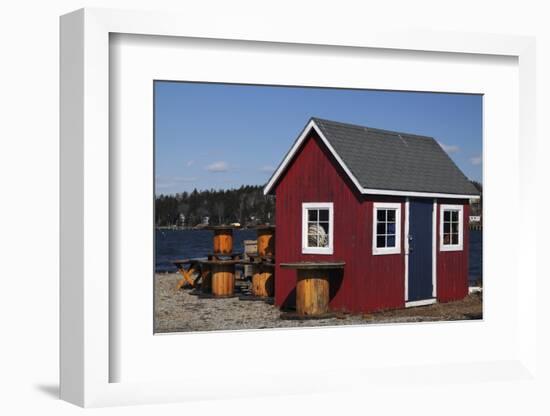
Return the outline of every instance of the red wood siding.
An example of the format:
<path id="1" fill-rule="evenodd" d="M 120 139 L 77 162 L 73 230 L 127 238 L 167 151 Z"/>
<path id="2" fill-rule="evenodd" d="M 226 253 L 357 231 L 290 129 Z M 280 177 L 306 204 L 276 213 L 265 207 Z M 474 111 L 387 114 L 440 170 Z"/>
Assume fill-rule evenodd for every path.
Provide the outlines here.
<path id="1" fill-rule="evenodd" d="M 376 201 L 391 201 L 402 202 L 402 231 L 405 218 L 403 198 L 367 198 L 357 192 L 355 187 L 331 155 L 321 140 L 313 134 L 306 141 L 276 186 L 276 215 L 277 233 L 276 246 L 277 260 L 275 284 L 275 303 L 279 306 L 292 307 L 295 303 L 296 270 L 280 269 L 279 264 L 284 262 L 307 261 L 344 260 L 346 264 L 344 271 L 332 274 L 330 308 L 334 310 L 343 310 L 357 313 L 389 308 L 404 307 L 404 266 L 403 243 L 404 233 L 402 232 L 401 254 L 372 256 L 372 204 Z M 334 255 L 302 254 L 302 202 L 334 202 Z"/>
<path id="2" fill-rule="evenodd" d="M 468 201 L 444 200 L 438 200 L 437 217 L 437 296 L 438 302 L 445 302 L 462 299 L 468 295 L 468 272 L 469 250 L 469 229 L 468 225 L 469 213 L 469 205 Z M 440 204 L 448 204 L 463 205 L 463 251 L 440 251 L 440 230 L 439 226 L 441 219 Z"/>

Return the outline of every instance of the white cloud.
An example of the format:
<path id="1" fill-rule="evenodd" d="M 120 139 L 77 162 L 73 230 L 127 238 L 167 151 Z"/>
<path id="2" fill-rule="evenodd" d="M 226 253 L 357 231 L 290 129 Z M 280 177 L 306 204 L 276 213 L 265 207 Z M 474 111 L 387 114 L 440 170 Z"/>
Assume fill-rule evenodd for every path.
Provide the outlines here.
<path id="1" fill-rule="evenodd" d="M 460 147 L 457 145 L 448 145 L 441 142 L 438 142 L 438 143 L 442 148 L 443 150 L 449 154 L 453 154 L 458 152 L 460 151 Z"/>
<path id="2" fill-rule="evenodd" d="M 184 164 L 188 167 L 192 166 L 195 162 L 194 160 L 190 160 L 188 161 Z"/>
<path id="3" fill-rule="evenodd" d="M 482 162 L 482 157 L 480 156 L 470 157 L 470 163 L 473 165 L 480 165 Z"/>
<path id="4" fill-rule="evenodd" d="M 260 172 L 264 172 L 271 173 L 276 169 L 272 166 L 269 165 L 265 165 L 259 168 Z"/>
<path id="5" fill-rule="evenodd" d="M 195 182 L 200 178 L 196 177 L 156 177 L 156 188 L 163 189 L 170 188 L 179 186 L 183 183 Z"/>
<path id="6" fill-rule="evenodd" d="M 226 172 L 230 169 L 229 168 L 228 164 L 224 161 L 217 161 L 207 166 L 206 169 L 211 172 Z"/>

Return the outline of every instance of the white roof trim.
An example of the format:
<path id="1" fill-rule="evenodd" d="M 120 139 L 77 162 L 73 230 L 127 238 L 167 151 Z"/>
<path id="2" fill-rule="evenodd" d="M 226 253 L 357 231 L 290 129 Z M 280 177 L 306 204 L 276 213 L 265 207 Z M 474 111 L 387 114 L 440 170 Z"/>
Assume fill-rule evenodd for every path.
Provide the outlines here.
<path id="1" fill-rule="evenodd" d="M 400 196 L 425 197 L 464 199 L 479 199 L 478 195 L 465 195 L 441 193 L 420 192 L 392 190 L 364 188 L 350 170 L 331 145 L 315 122 L 314 120 L 310 120 L 303 130 L 298 138 L 264 188 L 264 195 L 269 194 L 273 187 L 288 165 L 292 160 L 311 130 L 313 128 L 350 179 L 355 185 L 361 194 L 370 194 Z"/>

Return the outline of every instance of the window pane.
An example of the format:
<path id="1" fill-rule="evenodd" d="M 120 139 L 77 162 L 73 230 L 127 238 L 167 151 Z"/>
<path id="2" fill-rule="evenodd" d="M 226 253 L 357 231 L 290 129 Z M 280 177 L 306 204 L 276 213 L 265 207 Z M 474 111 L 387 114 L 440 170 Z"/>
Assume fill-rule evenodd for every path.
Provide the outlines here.
<path id="1" fill-rule="evenodd" d="M 328 247 L 328 237 L 329 223 L 322 223 L 318 224 L 314 223 L 309 225 L 308 230 L 308 235 L 309 247 Z"/>
<path id="2" fill-rule="evenodd" d="M 376 240 L 377 242 L 376 244 L 378 248 L 382 248 L 385 247 L 385 237 L 383 236 L 378 236 Z"/>
<path id="3" fill-rule="evenodd" d="M 317 225 L 315 224 L 309 224 L 308 229 L 308 247 L 317 247 Z"/>
<path id="4" fill-rule="evenodd" d="M 396 210 L 394 209 L 391 209 L 387 210 L 387 221 L 391 222 L 395 222 L 395 218 Z"/>
<path id="5" fill-rule="evenodd" d="M 329 210 L 327 209 L 322 209 L 320 210 L 319 211 L 319 221 L 328 221 L 329 219 Z"/>
<path id="6" fill-rule="evenodd" d="M 445 245 L 449 245 L 451 240 L 450 238 L 450 234 L 444 234 L 443 239 L 443 244 Z"/>
<path id="7" fill-rule="evenodd" d="M 445 234 L 450 232 L 450 223 L 444 223 L 443 226 L 443 230 Z"/>
<path id="8" fill-rule="evenodd" d="M 395 236 L 387 236 L 387 247 L 395 247 Z"/>
<path id="9" fill-rule="evenodd" d="M 377 212 L 377 220 L 381 222 L 385 221 L 386 219 L 386 210 L 380 209 L 378 209 Z"/>
<path id="10" fill-rule="evenodd" d="M 454 222 L 452 223 L 451 224 L 451 232 L 454 233 L 458 233 L 458 223 Z"/>
<path id="11" fill-rule="evenodd" d="M 452 217 L 451 215 L 452 221 L 457 222 L 458 220 L 458 216 L 459 212 L 457 210 L 453 210 L 455 211 L 452 211 Z"/>
<path id="12" fill-rule="evenodd" d="M 385 223 L 382 222 L 377 224 L 377 234 L 385 234 Z"/>
<path id="13" fill-rule="evenodd" d="M 443 215 L 443 219 L 445 222 L 449 222 L 450 220 L 451 215 L 449 210 L 444 210 Z"/>
<path id="14" fill-rule="evenodd" d="M 388 223 L 387 226 L 387 234 L 395 234 L 395 223 Z"/>
<path id="15" fill-rule="evenodd" d="M 308 209 L 308 220 L 311 221 L 317 221 L 318 217 L 318 210 L 314 209 Z"/>
<path id="16" fill-rule="evenodd" d="M 452 244 L 454 245 L 458 245 L 459 243 L 458 238 L 458 234 L 452 234 Z"/>

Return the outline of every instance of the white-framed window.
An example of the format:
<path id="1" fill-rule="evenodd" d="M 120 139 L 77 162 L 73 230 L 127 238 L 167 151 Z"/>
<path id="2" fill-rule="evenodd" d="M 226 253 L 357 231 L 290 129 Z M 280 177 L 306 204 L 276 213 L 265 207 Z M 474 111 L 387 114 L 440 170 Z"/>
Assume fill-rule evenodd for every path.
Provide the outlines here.
<path id="1" fill-rule="evenodd" d="M 440 207 L 440 251 L 463 251 L 463 205 L 456 205 L 442 204 Z"/>
<path id="2" fill-rule="evenodd" d="M 313 203 L 302 203 L 302 254 L 333 254 L 333 236 L 334 232 L 333 211 L 333 202 L 317 202 Z"/>
<path id="3" fill-rule="evenodd" d="M 372 252 L 374 255 L 395 254 L 401 253 L 401 203 L 373 203 L 373 233 Z"/>

